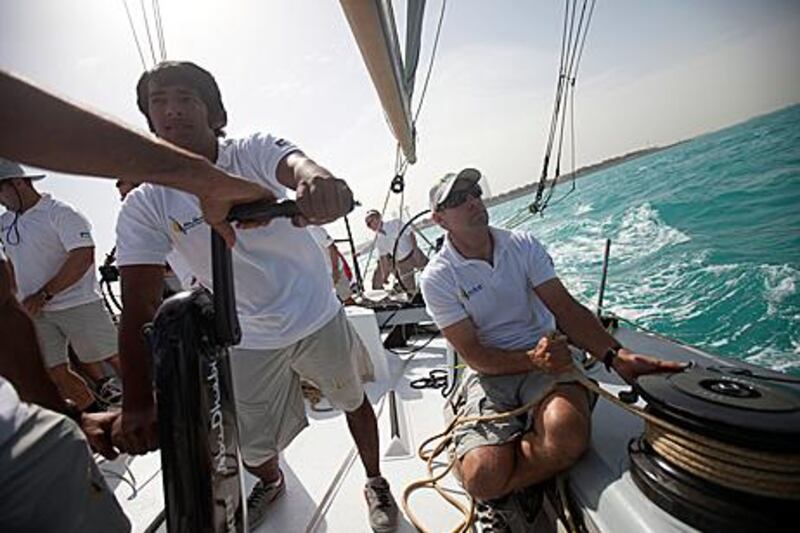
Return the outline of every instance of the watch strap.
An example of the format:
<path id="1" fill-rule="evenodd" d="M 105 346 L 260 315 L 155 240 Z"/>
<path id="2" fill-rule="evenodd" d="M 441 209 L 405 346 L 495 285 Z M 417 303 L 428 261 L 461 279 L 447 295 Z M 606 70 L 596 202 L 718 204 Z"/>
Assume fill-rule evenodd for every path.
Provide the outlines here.
<path id="1" fill-rule="evenodd" d="M 606 369 L 606 371 L 611 372 L 614 359 L 618 358 L 620 347 L 611 347 L 607 349 L 602 358 L 603 363 Z"/>

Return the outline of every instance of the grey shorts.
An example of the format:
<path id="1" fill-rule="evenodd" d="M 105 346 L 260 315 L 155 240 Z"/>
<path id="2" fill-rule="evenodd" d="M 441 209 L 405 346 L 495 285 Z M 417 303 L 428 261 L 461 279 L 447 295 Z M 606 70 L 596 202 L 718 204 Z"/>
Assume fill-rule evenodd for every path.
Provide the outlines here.
<path id="1" fill-rule="evenodd" d="M 233 349 L 230 357 L 236 399 L 243 460 L 247 465 L 256 466 L 270 459 L 287 446 L 308 423 L 301 389 L 300 376 L 315 383 L 334 407 L 349 413 L 360 407 L 365 397 L 359 370 L 359 361 L 363 361 L 366 350 L 357 333 L 347 320 L 343 309 L 321 329 L 294 344 L 284 348 L 259 350 Z"/>
<path id="2" fill-rule="evenodd" d="M 576 374 L 566 373 L 557 376 L 540 372 L 531 372 L 524 374 L 493 376 L 482 375 L 473 372 L 466 376 L 460 392 L 464 401 L 458 412 L 461 417 L 492 415 L 507 412 L 533 401 L 541 401 L 554 390 L 557 385 L 576 382 Z M 522 414 L 517 416 L 496 421 L 459 425 L 454 432 L 454 443 L 457 456 L 462 457 L 471 450 L 483 446 L 505 444 L 518 438 L 530 429 L 533 423 L 533 417 L 528 414 Z"/>
<path id="3" fill-rule="evenodd" d="M 130 523 L 100 473 L 81 430 L 67 417 L 29 404 L 31 416 L 10 439 L 0 446 L 0 531 L 7 533 L 21 532 L 116 533 L 130 531 Z"/>
<path id="4" fill-rule="evenodd" d="M 110 316 L 100 300 L 91 302 L 67 309 L 52 311 L 42 311 L 34 320 L 42 348 L 45 365 L 49 368 L 68 362 L 67 345 L 70 344 L 81 361 L 87 363 L 99 362 L 117 353 L 117 332 Z"/>

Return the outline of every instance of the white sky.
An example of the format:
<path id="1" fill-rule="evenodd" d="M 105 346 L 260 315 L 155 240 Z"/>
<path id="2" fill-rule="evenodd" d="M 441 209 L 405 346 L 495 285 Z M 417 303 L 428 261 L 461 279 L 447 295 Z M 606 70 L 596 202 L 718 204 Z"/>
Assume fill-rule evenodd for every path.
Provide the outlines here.
<path id="1" fill-rule="evenodd" d="M 787 0 L 672 0 L 668 1 L 599 0 L 581 66 L 575 101 L 578 166 L 597 161 L 641 147 L 674 142 L 800 101 L 800 4 Z M 352 219 L 358 242 L 368 236 L 361 216 L 367 207 L 380 207 L 393 172 L 394 144 L 339 3 L 332 0 L 160 0 L 168 58 L 193 60 L 216 75 L 229 116 L 228 136 L 264 130 L 291 139 L 316 160 L 349 182 L 363 206 Z M 413 212 L 424 207 L 429 184 L 445 172 L 475 165 L 488 176 L 494 194 L 538 179 L 557 70 L 563 1 L 450 0 L 432 80 L 418 127 L 418 164 L 409 169 L 406 202 Z M 134 85 L 142 70 L 121 0 L 0 0 L 0 68 L 28 77 L 51 90 L 143 129 L 147 125 L 135 106 Z M 58 177 L 42 181 L 40 188 L 79 208 L 93 221 L 99 258 L 113 246 L 113 230 L 119 203 L 112 182 Z M 418 85 L 427 66 L 441 0 L 428 0 Z M 134 17 L 141 26 L 140 1 L 128 0 Z M 330 228 L 335 237 L 345 236 L 341 225 Z M 397 210 L 398 198 L 392 198 L 389 210 Z M 406 2 L 394 2 L 399 13 Z"/>

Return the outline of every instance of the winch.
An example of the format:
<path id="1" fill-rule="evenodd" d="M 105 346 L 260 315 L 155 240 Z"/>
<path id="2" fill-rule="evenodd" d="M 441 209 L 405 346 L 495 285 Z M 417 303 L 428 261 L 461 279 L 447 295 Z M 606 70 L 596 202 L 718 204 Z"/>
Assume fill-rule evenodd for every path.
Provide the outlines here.
<path id="1" fill-rule="evenodd" d="M 688 524 L 704 531 L 752 531 L 766 526 L 782 531 L 788 528 L 790 507 L 800 502 L 800 381 L 776 372 L 735 367 L 697 367 L 677 374 L 653 374 L 639 377 L 633 390 L 648 402 L 646 412 L 669 424 L 654 424 L 648 421 L 644 435 L 630 443 L 631 473 L 636 484 L 656 504 Z"/>

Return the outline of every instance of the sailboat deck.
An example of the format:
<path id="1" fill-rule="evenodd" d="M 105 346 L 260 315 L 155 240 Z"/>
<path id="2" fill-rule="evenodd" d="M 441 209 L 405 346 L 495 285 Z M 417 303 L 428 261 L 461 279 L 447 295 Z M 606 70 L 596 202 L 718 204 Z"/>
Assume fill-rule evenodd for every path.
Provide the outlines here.
<path id="1" fill-rule="evenodd" d="M 256 531 L 263 533 L 316 531 L 369 532 L 363 490 L 365 476 L 342 412 L 316 412 L 308 409 L 309 425 L 282 454 L 281 461 L 287 484 L 287 493 L 273 504 L 267 519 Z M 592 447 L 570 473 L 569 481 L 573 496 L 586 521 L 593 523 L 599 531 L 622 531 L 637 523 L 636 531 L 693 531 L 689 527 L 660 509 L 639 491 L 630 477 L 627 453 L 628 442 L 642 432 L 642 422 L 637 417 L 601 400 L 593 412 Z M 381 467 L 399 504 L 404 488 L 410 483 L 426 476 L 425 464 L 415 455 L 421 442 L 444 429 L 443 398 L 439 389 L 414 389 L 410 385 L 411 380 L 428 376 L 429 370 L 447 367 L 445 341 L 439 336 L 413 356 L 399 356 L 386 351 L 388 378 L 365 387 L 376 412 L 381 440 Z M 134 458 L 124 457 L 102 464 L 109 482 L 134 523 L 134 531 L 145 531 L 163 508 L 158 453 Z M 431 531 L 449 531 L 460 521 L 460 514 L 433 491 L 424 489 L 413 493 L 411 504 L 418 518 Z M 701 360 L 707 355 L 662 339 L 620 329 L 617 336 L 627 346 L 638 351 L 676 360 Z M 619 378 L 605 372 L 601 365 L 595 365 L 588 374 L 608 390 L 617 392 L 624 387 Z M 391 443 L 388 393 L 391 388 L 396 393 L 401 440 Z M 440 484 L 463 496 L 463 491 L 451 475 Z M 553 530 L 545 516 L 540 516 L 537 531 Z M 402 515 L 399 531 L 410 532 L 416 530 Z M 245 474 L 246 492 L 252 487 L 255 478 Z M 130 472 L 135 479 L 136 492 L 120 476 L 130 480 Z M 127 463 L 131 472 L 123 471 Z M 166 530 L 162 523 L 158 531 Z"/>

